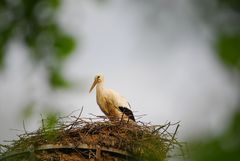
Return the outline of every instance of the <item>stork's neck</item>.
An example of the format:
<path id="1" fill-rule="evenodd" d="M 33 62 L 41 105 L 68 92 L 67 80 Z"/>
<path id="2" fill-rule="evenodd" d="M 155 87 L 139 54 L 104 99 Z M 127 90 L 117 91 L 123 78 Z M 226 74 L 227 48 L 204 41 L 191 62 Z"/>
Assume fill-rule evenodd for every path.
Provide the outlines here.
<path id="1" fill-rule="evenodd" d="M 104 92 L 104 86 L 103 82 L 101 82 L 97 84 L 96 87 L 96 91 L 97 95 L 103 92 Z"/>

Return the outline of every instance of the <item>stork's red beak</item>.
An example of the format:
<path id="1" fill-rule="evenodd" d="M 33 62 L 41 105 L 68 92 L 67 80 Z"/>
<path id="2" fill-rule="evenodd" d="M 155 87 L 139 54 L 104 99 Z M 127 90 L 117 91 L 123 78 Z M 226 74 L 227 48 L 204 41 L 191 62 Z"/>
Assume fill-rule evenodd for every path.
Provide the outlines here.
<path id="1" fill-rule="evenodd" d="M 89 91 L 89 94 L 91 92 L 96 85 L 97 83 L 97 79 L 95 79 Z"/>

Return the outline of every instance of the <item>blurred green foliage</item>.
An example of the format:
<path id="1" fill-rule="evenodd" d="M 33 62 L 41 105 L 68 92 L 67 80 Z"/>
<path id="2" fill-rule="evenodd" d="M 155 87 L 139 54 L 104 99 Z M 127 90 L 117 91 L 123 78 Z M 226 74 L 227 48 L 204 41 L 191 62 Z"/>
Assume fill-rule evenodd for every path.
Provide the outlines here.
<path id="1" fill-rule="evenodd" d="M 40 62 L 45 64 L 49 75 L 49 83 L 54 87 L 66 87 L 67 82 L 62 75 L 61 70 L 63 61 L 71 54 L 75 46 L 75 42 L 73 38 L 62 30 L 59 26 L 56 21 L 56 13 L 61 3 L 61 0 L 1 0 L 0 4 L 0 64 L 1 68 L 4 68 L 4 59 L 6 55 L 6 48 L 11 39 L 16 37 L 25 43 L 31 50 L 31 56 L 32 60 L 36 62 L 36 64 Z"/>
<path id="2" fill-rule="evenodd" d="M 239 161 L 240 159 L 240 111 L 238 107 L 233 115 L 232 120 L 223 133 L 217 136 L 210 137 L 206 137 L 201 139 L 197 139 L 191 143 L 190 150 L 191 161 Z M 240 20 L 238 23 L 233 23 L 237 26 L 232 27 L 232 23 L 226 23 L 222 26 L 216 26 L 218 33 L 215 46 L 216 48 L 216 53 L 220 59 L 221 62 L 226 65 L 227 68 L 236 71 L 239 75 L 240 73 Z M 233 19 L 231 16 L 236 17 L 240 16 L 240 0 L 218 0 L 219 7 L 232 11 L 230 15 L 228 13 L 228 17 L 227 21 Z M 222 124 L 218 126 L 223 126 Z"/>
<path id="3" fill-rule="evenodd" d="M 240 12 L 240 1 L 238 0 L 218 0 L 220 4 L 221 5 L 225 7 L 226 7 L 226 6 L 231 8 L 232 9 L 236 10 L 236 11 Z"/>
<path id="4" fill-rule="evenodd" d="M 226 34 L 222 33 L 224 34 L 220 34 L 217 43 L 217 48 L 218 52 L 217 52 L 222 61 L 227 65 L 232 68 L 240 70 L 240 33 L 234 34 L 235 35 Z"/>
<path id="5" fill-rule="evenodd" d="M 71 86 L 71 83 L 69 82 L 62 76 L 60 68 L 54 68 L 56 69 L 52 69 L 50 72 L 50 76 L 49 79 L 51 86 L 51 87 L 55 88 L 59 88 L 59 87 L 63 88 L 67 88 Z"/>
<path id="6" fill-rule="evenodd" d="M 217 53 L 219 57 L 225 65 L 226 64 L 229 68 L 240 70 L 240 21 L 238 22 L 231 23 L 225 22 L 224 27 L 220 26 L 216 26 L 219 28 L 219 32 L 216 44 L 217 52 Z M 226 8 L 228 10 L 232 11 L 232 14 L 228 14 L 228 19 L 226 19 L 227 21 L 232 19 L 235 20 L 235 17 L 240 17 L 240 1 L 238 0 L 218 0 L 219 4 L 219 6 Z M 232 25 L 234 25 L 234 29 L 233 27 Z"/>
<path id="7" fill-rule="evenodd" d="M 223 134 L 219 136 L 211 138 L 207 138 L 204 140 L 192 143 L 190 147 L 192 156 L 191 156 L 193 161 L 239 161 L 240 159 L 240 112 L 236 112 L 231 123 L 230 124 Z"/>

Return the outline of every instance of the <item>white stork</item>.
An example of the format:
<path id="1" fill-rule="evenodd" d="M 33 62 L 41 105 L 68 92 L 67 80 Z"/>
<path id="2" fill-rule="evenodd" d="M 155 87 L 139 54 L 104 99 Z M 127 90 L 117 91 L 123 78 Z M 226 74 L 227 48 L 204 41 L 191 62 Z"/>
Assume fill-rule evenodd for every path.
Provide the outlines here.
<path id="1" fill-rule="evenodd" d="M 97 103 L 104 114 L 112 121 L 117 121 L 122 120 L 126 121 L 135 122 L 135 119 L 133 113 L 130 109 L 131 108 L 129 102 L 123 97 L 113 90 L 104 88 L 104 76 L 100 74 L 95 76 L 94 81 L 90 89 L 89 93 L 92 91 L 95 86 L 96 86 L 96 95 Z"/>

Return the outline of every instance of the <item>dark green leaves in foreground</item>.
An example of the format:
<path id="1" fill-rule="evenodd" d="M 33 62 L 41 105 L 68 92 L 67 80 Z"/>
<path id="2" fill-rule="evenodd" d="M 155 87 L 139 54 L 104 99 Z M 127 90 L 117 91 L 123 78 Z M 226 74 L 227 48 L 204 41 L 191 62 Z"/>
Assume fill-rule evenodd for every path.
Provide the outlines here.
<path id="1" fill-rule="evenodd" d="M 240 70 L 240 24 L 237 18 L 240 16 L 240 1 L 238 0 L 217 0 L 218 5 L 221 10 L 223 7 L 225 12 L 225 16 L 221 15 L 222 19 L 224 16 L 226 17 L 222 25 L 216 26 L 218 30 L 218 35 L 216 43 L 216 48 L 217 54 L 223 63 L 228 67 L 232 69 L 239 70 Z"/>
<path id="2" fill-rule="evenodd" d="M 52 69 L 50 72 L 49 82 L 50 82 L 52 88 L 67 88 L 71 86 L 71 83 L 66 80 L 61 73 L 60 69 Z"/>
<path id="3" fill-rule="evenodd" d="M 69 35 L 62 30 L 59 26 L 56 21 L 56 14 L 57 10 L 61 3 L 61 0 L 1 0 L 0 3 L 0 57 L 0 65 L 3 70 L 4 66 L 4 59 L 6 55 L 6 48 L 11 39 L 16 38 L 24 43 L 30 50 L 31 57 L 35 64 L 41 63 L 45 65 L 47 69 L 49 77 L 49 83 L 54 87 L 66 87 L 65 83 L 66 81 L 63 77 L 61 71 L 61 67 L 64 60 L 70 56 L 72 52 L 75 47 L 75 40 Z"/>
<path id="4" fill-rule="evenodd" d="M 218 54 L 223 62 L 230 67 L 235 69 L 240 70 L 240 33 L 238 34 L 222 34 L 220 35 L 218 40 L 217 45 Z"/>
<path id="5" fill-rule="evenodd" d="M 236 11 L 240 12 L 240 1 L 238 0 L 217 0 L 219 1 L 221 5 L 229 7 L 235 10 Z"/>
<path id="6" fill-rule="evenodd" d="M 192 153 L 192 161 L 239 161 L 240 159 L 240 130 L 240 112 L 236 112 L 234 116 L 232 121 L 229 126 L 222 135 L 219 136 L 212 139 L 211 138 L 193 143 L 190 149 Z"/>
<path id="7" fill-rule="evenodd" d="M 191 145 L 189 149 L 191 156 L 191 161 L 239 161 L 240 159 L 240 113 L 239 109 L 240 105 L 238 105 L 238 108 L 231 118 L 230 122 L 223 133 L 219 135 L 200 139 L 201 140 L 195 140 Z M 230 69 L 236 71 L 239 75 L 240 67 L 240 25 L 237 21 L 233 23 L 228 23 L 231 19 L 235 20 L 235 18 L 240 16 L 240 0 L 218 0 L 217 3 L 223 8 L 225 8 L 225 11 L 231 12 L 231 14 L 224 15 L 228 17 L 227 22 L 222 26 L 217 26 L 220 31 L 216 41 L 216 53 L 219 57 L 222 62 Z M 219 124 L 218 126 L 222 127 L 223 125 Z"/>

